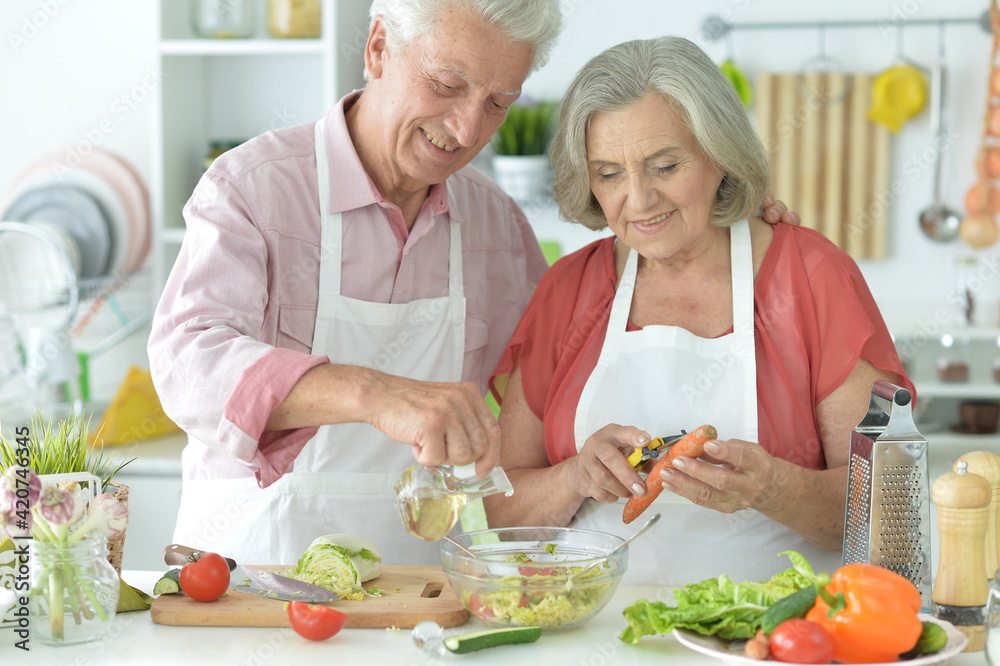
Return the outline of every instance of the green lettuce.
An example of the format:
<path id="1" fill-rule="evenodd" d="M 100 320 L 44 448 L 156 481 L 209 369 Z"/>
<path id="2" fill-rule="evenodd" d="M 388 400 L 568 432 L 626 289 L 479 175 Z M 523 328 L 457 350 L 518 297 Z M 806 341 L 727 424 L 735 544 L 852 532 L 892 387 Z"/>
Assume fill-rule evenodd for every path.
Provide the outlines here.
<path id="1" fill-rule="evenodd" d="M 674 591 L 675 608 L 658 601 L 638 600 L 622 611 L 629 625 L 620 636 L 622 642 L 636 644 L 643 635 L 668 634 L 677 627 L 706 635 L 715 635 L 727 640 L 752 638 L 760 627 L 762 615 L 769 606 L 788 595 L 811 585 L 816 585 L 819 578 L 805 557 L 795 551 L 784 551 L 778 555 L 787 555 L 792 563 L 790 568 L 777 574 L 768 581 L 735 583 L 725 575 L 691 584 Z"/>

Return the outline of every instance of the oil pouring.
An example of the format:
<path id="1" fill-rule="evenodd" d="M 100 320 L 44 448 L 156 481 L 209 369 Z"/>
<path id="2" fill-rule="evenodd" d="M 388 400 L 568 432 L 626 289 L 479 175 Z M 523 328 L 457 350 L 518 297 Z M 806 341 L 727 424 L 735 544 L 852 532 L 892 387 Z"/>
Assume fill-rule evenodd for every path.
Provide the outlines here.
<path id="1" fill-rule="evenodd" d="M 969 638 L 964 652 L 984 651 L 986 637 L 985 610 L 989 592 L 985 562 L 985 544 L 988 511 L 993 490 L 985 478 L 968 472 L 966 462 L 958 461 L 954 470 L 939 477 L 932 487 L 932 499 L 937 507 L 937 519 L 940 538 L 938 565 L 932 596 L 936 605 L 935 614 L 939 619 L 948 621 Z"/>
<path id="2" fill-rule="evenodd" d="M 509 496 L 513 494 L 513 489 L 502 467 L 495 467 L 485 479 L 459 478 L 451 466 L 431 467 L 418 465 L 405 469 L 395 487 L 396 504 L 405 530 L 420 539 L 434 541 L 446 537 L 458 520 L 462 509 L 471 500 L 499 493 Z"/>

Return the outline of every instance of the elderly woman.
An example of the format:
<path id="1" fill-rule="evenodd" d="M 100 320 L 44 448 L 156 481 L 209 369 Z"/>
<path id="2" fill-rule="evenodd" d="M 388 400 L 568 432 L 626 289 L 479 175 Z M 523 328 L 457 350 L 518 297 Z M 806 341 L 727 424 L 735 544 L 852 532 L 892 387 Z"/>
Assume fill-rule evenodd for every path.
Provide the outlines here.
<path id="1" fill-rule="evenodd" d="M 673 586 L 725 573 L 735 580 L 761 580 L 788 566 L 780 551 L 797 549 L 821 569 L 832 571 L 840 564 L 850 432 L 865 414 L 873 381 L 881 378 L 912 389 L 875 303 L 855 263 L 817 232 L 796 226 L 766 224 L 754 213 L 768 186 L 767 156 L 731 85 L 701 49 L 685 39 L 668 37 L 620 44 L 594 58 L 580 71 L 566 94 L 552 150 L 556 197 L 563 217 L 595 229 L 609 226 L 614 234 L 562 259 L 545 274 L 495 373 L 491 386 L 501 402 L 502 463 L 516 489 L 512 498 L 489 498 L 487 509 L 491 525 L 567 525 L 628 535 L 657 511 L 664 517 L 630 547 L 629 576 Z M 664 492 L 635 524 L 623 525 L 622 505 L 631 494 L 643 495 L 644 483 L 625 456 L 654 437 L 675 434 L 704 424 L 715 425 L 720 438 L 707 444 L 704 458 L 679 457 L 661 476 Z"/>

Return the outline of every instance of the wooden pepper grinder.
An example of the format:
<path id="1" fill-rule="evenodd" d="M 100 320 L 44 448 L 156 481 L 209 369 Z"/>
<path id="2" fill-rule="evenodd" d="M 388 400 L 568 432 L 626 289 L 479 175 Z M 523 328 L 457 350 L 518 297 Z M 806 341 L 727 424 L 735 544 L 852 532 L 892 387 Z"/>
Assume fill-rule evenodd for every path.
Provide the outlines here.
<path id="1" fill-rule="evenodd" d="M 937 518 L 939 534 L 939 552 L 937 573 L 933 587 L 932 598 L 936 605 L 935 615 L 940 619 L 948 621 L 967 636 L 969 641 L 963 652 L 983 651 L 985 646 L 985 607 L 989 596 L 985 560 L 985 541 L 988 511 L 992 495 L 992 488 L 986 479 L 976 474 L 968 473 L 966 462 L 956 462 L 955 471 L 940 476 L 932 486 L 932 499 L 937 506 Z"/>
<path id="2" fill-rule="evenodd" d="M 992 580 L 1000 566 L 1000 510 L 1000 455 L 987 451 L 974 451 L 960 456 L 957 462 L 965 462 L 969 473 L 976 474 L 986 479 L 991 486 L 992 491 L 991 500 L 988 511 L 986 536 L 985 541 L 985 563 L 987 578 Z"/>

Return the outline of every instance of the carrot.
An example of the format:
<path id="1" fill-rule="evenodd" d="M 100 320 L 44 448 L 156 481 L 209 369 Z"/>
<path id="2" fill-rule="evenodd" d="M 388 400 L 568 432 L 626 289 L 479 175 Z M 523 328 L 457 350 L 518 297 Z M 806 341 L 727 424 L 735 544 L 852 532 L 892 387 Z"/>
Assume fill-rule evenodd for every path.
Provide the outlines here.
<path id="1" fill-rule="evenodd" d="M 717 438 L 718 434 L 716 428 L 710 425 L 703 425 L 680 439 L 665 453 L 659 459 L 647 476 L 645 482 L 646 492 L 641 496 L 631 496 L 624 507 L 623 516 L 623 523 L 628 524 L 635 520 L 645 509 L 649 507 L 662 491 L 663 487 L 660 472 L 668 467 L 672 467 L 672 461 L 680 456 L 697 457 L 704 453 L 704 445 L 710 440 Z"/>

